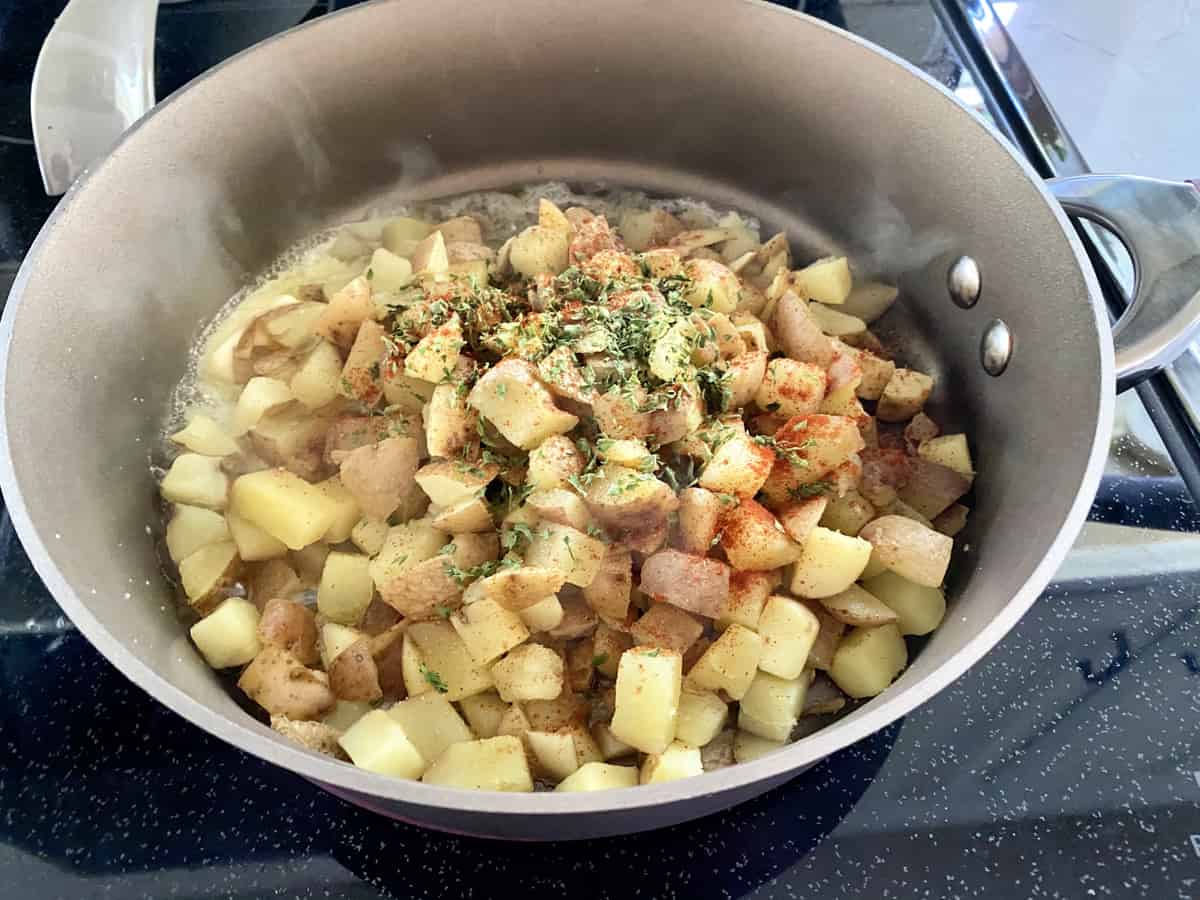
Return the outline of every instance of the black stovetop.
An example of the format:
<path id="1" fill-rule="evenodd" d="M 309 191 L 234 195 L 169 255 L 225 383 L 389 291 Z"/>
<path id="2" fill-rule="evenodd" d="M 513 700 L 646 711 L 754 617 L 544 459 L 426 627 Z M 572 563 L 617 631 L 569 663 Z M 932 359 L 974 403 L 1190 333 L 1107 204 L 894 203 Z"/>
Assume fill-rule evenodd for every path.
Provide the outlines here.
<path id="1" fill-rule="evenodd" d="M 1195 509 L 1179 498 L 1177 481 L 1135 478 L 1115 481 L 1095 510 L 1090 526 L 1056 582 L 1001 644 L 957 683 L 902 721 L 812 768 L 782 788 L 728 812 L 664 831 L 576 845 L 504 844 L 429 832 L 359 810 L 210 736 L 163 708 L 120 675 L 72 628 L 37 579 L 4 516 L 0 534 L 0 896 L 39 898 L 493 897 L 511 892 L 527 897 L 1200 897 L 1200 540 L 1181 529 L 1196 529 Z M 43 197 L 29 134 L 28 87 L 37 48 L 62 2 L 0 0 L 0 272 L 12 273 L 54 202 Z M 157 45 L 159 94 L 164 95 L 228 54 L 280 28 L 325 12 L 330 3 L 228 0 L 163 5 Z M 857 0 L 844 6 L 848 24 L 953 82 L 962 72 L 939 42 L 932 14 L 923 4 Z M 842 12 L 835 0 L 811 4 L 830 17 Z"/>

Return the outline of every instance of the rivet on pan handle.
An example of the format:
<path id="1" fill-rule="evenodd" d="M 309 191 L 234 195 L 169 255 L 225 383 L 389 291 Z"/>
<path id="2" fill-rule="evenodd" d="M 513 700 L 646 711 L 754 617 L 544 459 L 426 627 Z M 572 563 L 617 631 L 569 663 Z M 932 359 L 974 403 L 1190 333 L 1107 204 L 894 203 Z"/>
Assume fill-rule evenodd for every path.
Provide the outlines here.
<path id="1" fill-rule="evenodd" d="M 1132 387 L 1172 362 L 1200 332 L 1200 192 L 1194 184 L 1128 176 L 1086 175 L 1048 180 L 1047 186 L 1069 214 L 1088 219 L 1111 230 L 1124 244 L 1133 260 L 1135 283 L 1133 301 L 1113 329 L 1118 393 Z"/>

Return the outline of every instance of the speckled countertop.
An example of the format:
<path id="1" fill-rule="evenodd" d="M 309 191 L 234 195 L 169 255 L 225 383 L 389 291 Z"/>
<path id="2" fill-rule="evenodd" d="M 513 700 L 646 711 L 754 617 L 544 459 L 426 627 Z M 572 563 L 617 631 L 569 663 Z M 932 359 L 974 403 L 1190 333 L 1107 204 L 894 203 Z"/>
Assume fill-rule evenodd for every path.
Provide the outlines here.
<path id="1" fill-rule="evenodd" d="M 941 695 L 899 723 L 804 773 L 784 787 L 724 814 L 656 833 L 567 845 L 501 844 L 428 832 L 357 810 L 298 778 L 223 744 L 158 705 L 114 670 L 66 622 L 33 573 L 4 516 L 0 533 L 0 896 L 33 898 L 240 898 L 645 897 L 1200 897 L 1200 551 L 1195 508 L 1181 503 L 1169 481 L 1123 481 L 1096 506 L 1095 516 L 1120 525 L 1091 524 L 1054 585 L 992 654 Z M 23 104 L 38 44 L 60 3 L 0 0 L 0 159 L 7 175 L 0 189 L 0 270 L 11 273 L 53 203 L 41 196 Z M 158 48 L 160 92 L 177 86 L 218 59 L 275 29 L 320 13 L 330 4 L 282 1 L 198 0 L 162 7 Z M 851 28 L 930 68 L 951 84 L 962 74 L 937 37 L 933 16 L 922 2 L 846 0 L 840 10 Z M 835 15 L 838 3 L 814 4 Z"/>

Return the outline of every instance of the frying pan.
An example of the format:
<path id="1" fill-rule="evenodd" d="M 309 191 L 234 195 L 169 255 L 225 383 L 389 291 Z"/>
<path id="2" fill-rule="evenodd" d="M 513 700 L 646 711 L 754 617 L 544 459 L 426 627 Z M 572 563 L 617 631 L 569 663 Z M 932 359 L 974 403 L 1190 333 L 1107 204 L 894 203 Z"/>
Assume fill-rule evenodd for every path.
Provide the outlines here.
<path id="1" fill-rule="evenodd" d="M 995 644 L 1035 600 L 1068 550 L 1087 512 L 1106 457 L 1115 393 L 1162 366 L 1186 344 L 1200 317 L 1200 197 L 1190 186 L 1100 175 L 1045 185 L 998 135 L 922 74 L 881 49 L 797 14 L 755 2 L 619 0 L 595 4 L 534 0 L 487 4 L 453 0 L 434 4 L 383 2 L 349 10 L 285 34 L 228 61 L 155 109 L 74 187 L 42 231 L 20 270 L 0 326 L 2 397 L 0 481 L 12 518 L 37 571 L 78 628 L 129 678 L 198 726 L 365 806 L 442 829 L 526 839 L 579 838 L 649 829 L 703 815 L 756 795 L 902 716 L 951 682 Z M 751 763 L 661 785 L 589 794 L 465 792 L 375 775 L 293 746 L 242 710 L 189 644 L 155 554 L 155 486 L 146 462 L 199 324 L 294 240 L 355 216 L 382 197 L 398 203 L 556 178 L 584 185 L 617 184 L 739 208 L 788 233 L 798 259 L 845 252 L 861 271 L 898 282 L 902 298 L 883 324 L 903 360 L 936 376 L 933 416 L 970 434 L 976 451 L 975 506 L 948 584 L 950 614 L 894 685 L 828 728 Z M 1107 224 L 1129 245 L 1137 266 L 1137 298 L 1131 313 L 1111 332 L 1097 284 L 1063 209 Z"/>

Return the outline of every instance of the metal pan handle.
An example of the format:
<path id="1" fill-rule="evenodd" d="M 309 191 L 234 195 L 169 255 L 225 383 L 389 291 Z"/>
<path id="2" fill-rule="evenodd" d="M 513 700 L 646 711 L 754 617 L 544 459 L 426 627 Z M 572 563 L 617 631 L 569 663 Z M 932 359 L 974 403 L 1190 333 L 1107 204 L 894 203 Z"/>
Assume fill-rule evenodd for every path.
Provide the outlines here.
<path id="1" fill-rule="evenodd" d="M 1133 176 L 1087 175 L 1048 180 L 1047 186 L 1069 214 L 1095 222 L 1113 232 L 1129 251 L 1134 267 L 1134 293 L 1132 302 L 1113 328 L 1118 393 L 1127 390 L 1171 363 L 1200 332 L 1200 191 L 1192 183 L 1164 181 Z"/>

